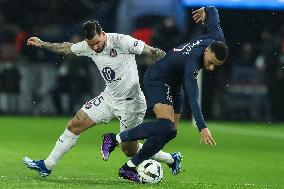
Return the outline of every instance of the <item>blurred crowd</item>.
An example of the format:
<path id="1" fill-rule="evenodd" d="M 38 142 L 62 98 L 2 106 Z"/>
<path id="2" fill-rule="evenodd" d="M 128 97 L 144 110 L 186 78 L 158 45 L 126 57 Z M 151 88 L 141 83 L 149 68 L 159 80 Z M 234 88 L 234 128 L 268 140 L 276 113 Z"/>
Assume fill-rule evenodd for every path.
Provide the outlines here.
<path id="1" fill-rule="evenodd" d="M 34 109 L 49 96 L 51 106 L 54 108 L 48 114 L 71 114 L 87 99 L 94 96 L 99 86 L 93 84 L 99 76 L 94 74 L 95 67 L 88 58 L 70 56 L 62 57 L 44 50 L 25 46 L 27 38 L 31 36 L 37 36 L 46 41 L 55 42 L 69 41 L 74 43 L 82 40 L 79 29 L 82 22 L 88 19 L 97 19 L 101 24 L 105 32 L 116 32 L 116 21 L 115 17 L 121 1 L 115 0 L 80 0 L 52 1 L 48 3 L 42 0 L 14 1 L 1 0 L 0 22 L 1 26 L 0 35 L 0 113 L 45 114 L 40 111 L 19 111 L 17 105 L 28 97 L 21 95 L 29 90 L 31 104 L 30 109 Z M 238 10 L 220 10 L 221 23 L 230 49 L 230 56 L 226 65 L 215 73 L 203 73 L 202 98 L 202 105 L 206 117 L 211 118 L 239 119 L 246 120 L 271 121 L 284 120 L 284 22 L 280 19 L 283 12 L 266 11 L 262 14 Z M 128 34 L 144 41 L 148 44 L 168 52 L 175 46 L 180 44 L 201 33 L 203 29 L 195 25 L 191 19 L 191 8 L 187 8 L 186 30 L 184 31 L 177 23 L 175 18 L 155 14 L 142 16 L 135 20 L 135 24 Z M 50 86 L 43 90 L 44 82 L 34 81 L 34 86 L 27 86 L 28 81 L 38 80 L 37 76 L 48 72 L 44 70 L 37 71 L 39 65 L 47 65 L 54 74 L 54 78 L 50 79 L 53 75 L 47 75 L 47 82 Z M 148 57 L 138 56 L 137 59 L 140 77 L 142 77 L 151 61 Z M 26 73 L 32 78 L 23 82 Z"/>

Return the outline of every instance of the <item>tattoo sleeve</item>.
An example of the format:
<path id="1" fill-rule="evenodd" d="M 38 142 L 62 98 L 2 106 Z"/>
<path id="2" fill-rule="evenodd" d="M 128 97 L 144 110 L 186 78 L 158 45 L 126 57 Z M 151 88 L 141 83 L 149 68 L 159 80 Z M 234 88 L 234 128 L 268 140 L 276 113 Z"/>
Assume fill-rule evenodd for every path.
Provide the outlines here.
<path id="1" fill-rule="evenodd" d="M 155 61 L 160 59 L 166 55 L 167 54 L 163 51 L 157 48 L 153 48 L 151 52 L 152 56 Z"/>
<path id="2" fill-rule="evenodd" d="M 66 42 L 60 43 L 55 43 L 43 42 L 42 47 L 43 48 L 47 49 L 48 50 L 59 54 L 63 54 L 65 55 L 70 54 L 72 53 L 71 48 L 71 47 L 73 43 Z"/>
<path id="3" fill-rule="evenodd" d="M 166 55 L 167 54 L 163 51 L 157 48 L 154 48 L 147 45 L 145 45 L 143 50 L 143 54 L 147 55 L 153 58 L 154 60 L 155 61 L 160 59 Z"/>

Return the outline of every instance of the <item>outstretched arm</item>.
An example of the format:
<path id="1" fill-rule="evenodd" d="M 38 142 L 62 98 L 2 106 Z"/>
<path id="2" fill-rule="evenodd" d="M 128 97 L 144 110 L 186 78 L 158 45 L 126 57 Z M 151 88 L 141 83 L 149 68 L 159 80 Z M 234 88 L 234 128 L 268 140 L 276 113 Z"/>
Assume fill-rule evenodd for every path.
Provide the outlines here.
<path id="1" fill-rule="evenodd" d="M 165 52 L 157 48 L 154 48 L 149 46 L 145 44 L 144 47 L 142 54 L 148 55 L 148 56 L 152 57 L 154 61 L 158 60 L 164 57 L 166 54 Z"/>
<path id="2" fill-rule="evenodd" d="M 220 21 L 218 13 L 218 11 L 215 7 L 211 6 L 207 7 L 203 7 L 192 12 L 194 21 L 197 23 L 203 22 L 202 23 L 207 29 L 208 33 L 212 32 L 218 29 L 222 29 L 220 27 Z"/>
<path id="3" fill-rule="evenodd" d="M 199 102 L 199 93 L 198 89 L 197 78 L 196 78 L 198 73 L 194 65 L 196 65 L 193 59 L 192 61 L 188 63 L 186 69 L 185 86 L 185 90 L 186 90 L 188 95 L 188 99 L 192 113 L 193 116 L 196 122 L 196 124 L 200 133 L 201 138 L 200 139 L 200 143 L 210 144 L 211 146 L 216 144 L 210 132 L 205 123 L 200 106 L 198 100 Z"/>
<path id="4" fill-rule="evenodd" d="M 46 49 L 53 52 L 60 54 L 64 54 L 65 55 L 70 54 L 72 53 L 71 49 L 71 45 L 72 47 L 73 43 L 66 42 L 60 43 L 54 43 L 44 42 L 38 38 L 36 37 L 32 37 L 28 39 L 27 44 L 27 45 L 32 46 L 33 46 Z"/>
<path id="5" fill-rule="evenodd" d="M 188 93 L 189 102 L 193 116 L 196 122 L 198 128 L 200 132 L 200 143 L 209 144 L 212 146 L 212 145 L 216 145 L 216 143 L 210 132 L 210 130 L 206 127 L 205 123 L 201 110 L 200 106 L 198 102 L 199 97 L 197 81 L 195 81 L 191 79 L 191 81 L 186 81 L 185 84 L 186 89 Z"/>

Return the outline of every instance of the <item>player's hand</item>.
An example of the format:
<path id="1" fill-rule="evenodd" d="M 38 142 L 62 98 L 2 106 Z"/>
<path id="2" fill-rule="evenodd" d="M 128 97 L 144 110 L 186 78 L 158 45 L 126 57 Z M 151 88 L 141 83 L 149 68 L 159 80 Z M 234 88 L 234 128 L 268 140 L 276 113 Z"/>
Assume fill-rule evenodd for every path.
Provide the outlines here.
<path id="1" fill-rule="evenodd" d="M 200 132 L 201 137 L 200 141 L 201 145 L 202 143 L 206 144 L 210 144 L 211 146 L 216 145 L 216 143 L 211 135 L 211 134 L 208 128 L 203 128 Z"/>
<path id="2" fill-rule="evenodd" d="M 202 22 L 203 25 L 206 17 L 205 7 L 201 7 L 203 8 L 198 8 L 200 9 L 195 10 L 192 12 L 193 16 L 192 16 L 195 22 L 197 23 Z"/>
<path id="3" fill-rule="evenodd" d="M 27 45 L 29 46 L 42 47 L 43 43 L 44 42 L 37 37 L 32 37 L 27 40 Z"/>

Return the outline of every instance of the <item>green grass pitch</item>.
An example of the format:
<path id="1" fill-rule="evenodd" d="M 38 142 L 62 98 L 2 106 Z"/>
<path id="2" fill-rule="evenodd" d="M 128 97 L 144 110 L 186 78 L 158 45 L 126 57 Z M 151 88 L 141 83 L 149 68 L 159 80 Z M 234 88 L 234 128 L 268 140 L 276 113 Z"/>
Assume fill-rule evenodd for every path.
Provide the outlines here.
<path id="1" fill-rule="evenodd" d="M 168 144 L 164 150 L 168 152 L 180 151 L 184 155 L 183 165 L 185 170 L 176 176 L 172 176 L 168 167 L 164 164 L 164 177 L 161 183 L 154 185 L 146 185 L 131 183 L 118 178 L 117 171 L 120 166 L 127 161 L 120 149 L 116 149 L 111 155 L 110 159 L 106 162 L 101 159 L 99 147 L 101 143 L 101 134 L 112 131 L 118 132 L 118 121 L 113 121 L 108 125 L 103 124 L 93 127 L 81 135 L 76 145 L 59 162 L 49 177 L 44 179 L 38 176 L 36 172 L 28 170 L 22 162 L 22 158 L 26 156 L 36 159 L 46 158 L 59 136 L 64 130 L 68 118 L 47 117 L 0 117 L 0 188 L 27 188 L 31 189 L 36 188 L 99 188 L 119 189 L 148 188 L 168 188 L 172 189 L 179 188 L 201 189 L 205 188 L 222 189 L 226 188 L 230 189 L 247 188 L 259 189 L 270 188 L 284 188 L 284 124 L 239 123 L 225 122 L 207 122 L 217 143 L 215 147 L 199 144 L 199 135 L 196 129 L 192 127 L 190 121 L 183 121 L 176 139 Z"/>

